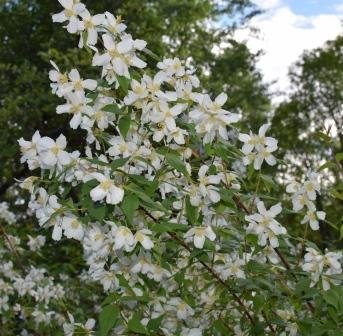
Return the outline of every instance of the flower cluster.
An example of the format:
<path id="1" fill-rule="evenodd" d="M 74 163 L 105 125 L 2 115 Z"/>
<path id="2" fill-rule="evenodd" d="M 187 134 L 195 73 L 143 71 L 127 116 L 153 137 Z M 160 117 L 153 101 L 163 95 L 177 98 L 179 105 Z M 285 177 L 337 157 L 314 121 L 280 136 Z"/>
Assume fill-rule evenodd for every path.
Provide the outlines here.
<path id="1" fill-rule="evenodd" d="M 232 333 L 245 336 L 258 320 L 268 333 L 290 330 L 290 324 L 283 326 L 263 311 L 261 302 L 268 293 L 258 284 L 268 282 L 253 270 L 259 268 L 273 280 L 287 275 L 287 269 L 278 265 L 288 263 L 277 248 L 288 243 L 283 236 L 288 231 L 274 218 L 283 211 L 280 202 L 267 209 L 263 201 L 254 202 L 257 196 L 250 193 L 242 176 L 233 169 L 239 160 L 260 170 L 264 159 L 270 166 L 277 163 L 272 153 L 277 149 L 277 140 L 264 136 L 269 126 L 264 124 L 257 134 L 240 134 L 239 138 L 244 144 L 242 151 L 234 150 L 229 135 L 240 116 L 225 109 L 227 96 L 224 92 L 214 96 L 202 90 L 194 68 L 177 58 L 165 58 L 157 63 L 157 71 L 146 71 L 148 53 L 145 40 L 133 40 L 120 18 L 107 13 L 92 16 L 80 1 L 59 0 L 65 10 L 53 16 L 54 22 L 65 22 L 68 32 L 80 35 L 79 47 L 93 53 L 92 66 L 101 67 L 101 80 L 83 79 L 76 68 L 63 73 L 54 62 L 50 75 L 52 92 L 66 101 L 57 107 L 57 114 L 66 113 L 71 115 L 70 127 L 81 135 L 77 151 L 68 152 L 66 139 L 62 134 L 55 140 L 36 132 L 30 141 L 19 139 L 23 162 L 32 170 L 40 169 L 41 177 L 31 176 L 20 185 L 31 193 L 29 207 L 42 227 L 52 227 L 52 238 L 62 245 L 68 239 L 82 246 L 87 272 L 84 277 L 101 286 L 107 296 L 100 314 L 100 328 L 107 315 L 107 309 L 118 308 L 116 319 L 104 324 L 112 326 L 112 335 L 126 335 L 132 332 L 161 335 L 207 335 Z M 68 314 L 69 322 L 64 323 L 64 334 L 91 333 L 98 327 L 90 318 L 85 324 L 75 322 L 74 315 Z M 44 238 L 29 238 L 28 245 L 32 251 L 44 245 Z M 275 300 L 275 308 L 282 309 L 286 295 Z M 257 242 L 249 237 L 250 233 L 257 236 Z M 251 210 L 243 204 L 251 201 Z M 244 228 L 244 217 L 249 224 Z M 252 213 L 256 205 L 258 213 Z M 308 185 L 304 190 L 310 193 Z"/>
<path id="2" fill-rule="evenodd" d="M 269 165 L 274 166 L 276 163 L 276 159 L 271 153 L 277 150 L 277 140 L 271 137 L 266 137 L 265 134 L 268 129 L 270 125 L 269 124 L 265 124 L 260 127 L 258 134 L 253 134 L 250 130 L 250 134 L 239 133 L 239 140 L 244 143 L 244 144 L 241 150 L 244 155 L 243 161 L 244 165 L 248 165 L 253 162 L 254 164 L 254 169 L 258 170 L 262 168 L 261 167 L 265 160 Z"/>
<path id="3" fill-rule="evenodd" d="M 247 233 L 252 233 L 258 235 L 258 244 L 261 246 L 265 246 L 269 243 L 273 247 L 279 247 L 279 242 L 277 236 L 281 234 L 286 234 L 286 229 L 278 222 L 274 219 L 277 215 L 281 213 L 282 209 L 280 203 L 273 206 L 268 210 L 266 210 L 264 203 L 261 201 L 257 203 L 257 208 L 259 213 L 248 215 L 244 218 L 249 222 L 249 226 L 246 228 Z"/>
<path id="4" fill-rule="evenodd" d="M 9 206 L 8 203 L 5 202 L 1 202 L 0 205 L 0 221 L 1 219 L 4 221 L 9 224 L 12 224 L 16 222 L 15 214 L 9 210 Z"/>
<path id="5" fill-rule="evenodd" d="M 306 253 L 304 258 L 304 262 L 302 266 L 303 270 L 310 273 L 311 277 L 311 287 L 313 287 L 321 278 L 322 282 L 322 286 L 324 290 L 330 289 L 330 284 L 337 284 L 341 283 L 334 276 L 342 273 L 342 267 L 340 261 L 343 256 L 341 252 L 327 252 L 323 254 L 313 248 L 308 247 L 310 248 L 306 248 Z"/>
<path id="6" fill-rule="evenodd" d="M 293 209 L 295 212 L 299 212 L 303 209 L 306 208 L 306 213 L 301 223 L 309 223 L 312 230 L 319 230 L 319 220 L 324 220 L 326 216 L 325 211 L 317 211 L 314 201 L 316 200 L 317 196 L 320 192 L 320 185 L 318 181 L 318 174 L 314 172 L 310 172 L 307 174 L 307 178 L 303 184 L 297 182 L 293 182 L 288 185 L 286 189 L 287 192 L 293 194 L 292 197 Z"/>

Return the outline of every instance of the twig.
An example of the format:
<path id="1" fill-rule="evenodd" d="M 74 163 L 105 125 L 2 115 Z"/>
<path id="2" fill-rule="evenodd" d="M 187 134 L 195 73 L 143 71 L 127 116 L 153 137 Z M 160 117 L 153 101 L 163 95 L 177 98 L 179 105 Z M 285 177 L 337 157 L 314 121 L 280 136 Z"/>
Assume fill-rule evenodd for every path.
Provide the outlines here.
<path id="1" fill-rule="evenodd" d="M 204 262 L 197 257 L 196 257 L 199 263 L 211 274 L 212 274 L 215 279 L 225 287 L 226 287 L 232 296 L 242 309 L 243 309 L 244 313 L 249 320 L 252 325 L 255 325 L 255 322 L 253 318 L 243 302 L 240 298 L 225 281 L 223 281 L 217 273 L 209 266 Z M 172 232 L 167 232 L 171 238 L 172 238 L 176 241 L 188 251 L 191 253 L 192 249 L 181 239 L 174 233 Z M 157 219 L 156 219 L 147 211 L 143 208 L 141 208 L 149 218 L 150 218 L 155 222 L 157 222 Z"/>
<path id="2" fill-rule="evenodd" d="M 288 262 L 279 249 L 273 247 L 274 250 L 279 257 L 282 263 L 283 263 L 287 270 L 289 270 L 295 280 L 297 280 L 297 278 L 296 276 L 291 269 L 291 268 Z M 238 196 L 234 196 L 233 199 L 236 204 L 237 207 L 243 210 L 246 214 L 250 214 L 249 210 L 247 208 L 242 202 Z M 311 302 L 306 300 L 306 303 L 312 313 L 315 313 L 315 308 Z"/>

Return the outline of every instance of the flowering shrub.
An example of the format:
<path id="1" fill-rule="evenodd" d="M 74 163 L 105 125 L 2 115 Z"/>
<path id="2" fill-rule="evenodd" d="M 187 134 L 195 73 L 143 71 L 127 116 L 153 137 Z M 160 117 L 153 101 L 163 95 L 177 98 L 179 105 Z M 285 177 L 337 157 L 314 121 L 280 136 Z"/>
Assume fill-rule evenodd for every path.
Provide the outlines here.
<path id="1" fill-rule="evenodd" d="M 224 92 L 214 98 L 202 89 L 194 68 L 176 58 L 157 61 L 157 70 L 147 68 L 147 59 L 156 56 L 148 50 L 145 41 L 133 39 L 120 18 L 108 13 L 91 15 L 81 2 L 70 0 L 59 0 L 64 9 L 53 17 L 54 22 L 63 22 L 68 32 L 80 35 L 79 46 L 93 53 L 92 65 L 101 69 L 101 79 L 83 79 L 76 68 L 64 73 L 53 61 L 50 75 L 52 92 L 66 101 L 56 108 L 57 114 L 70 114 L 70 128 L 82 131 L 78 150 L 71 150 L 63 133 L 54 140 L 36 131 L 31 140 L 19 139 L 23 162 L 41 175 L 29 177 L 20 185 L 31 193 L 29 207 L 36 216 L 39 226 L 46 229 L 54 241 L 76 240 L 81 245 L 88 269 L 86 278 L 101 285 L 106 296 L 102 303 L 94 300 L 94 305 L 101 305 L 99 316 L 96 308 L 80 322 L 67 305 L 58 323 L 66 335 L 88 334 L 109 335 L 336 335 L 343 325 L 343 305 L 339 299 L 342 294 L 340 252 L 321 252 L 312 242 L 291 235 L 288 228 L 298 223 L 280 223 L 283 211 L 287 211 L 287 196 L 281 194 L 279 199 L 271 198 L 266 191 L 276 183 L 269 175 L 261 174 L 264 167 L 276 165 L 277 140 L 266 135 L 269 124 L 261 125 L 258 134 L 241 134 L 234 126 L 240 119 L 239 115 L 224 109 L 228 96 Z M 44 301 L 44 309 L 26 313 L 37 322 L 49 325 L 52 313 L 48 309 L 51 300 L 58 300 L 65 295 L 64 288 L 45 275 L 44 270 L 34 268 L 20 277 L 12 270 L 12 264 L 4 264 L 0 270 L 5 280 L 2 279 L 0 309 L 23 313 L 22 306 L 10 307 L 7 293 L 22 296 L 27 293 L 38 302 Z M 316 210 L 314 201 L 321 188 L 318 175 L 311 172 L 304 184 L 291 182 L 286 191 L 292 193 L 293 211 L 307 210 L 303 223 L 317 230 L 326 213 Z M 29 237 L 29 250 L 38 250 L 45 242 L 44 236 Z M 12 316 L 3 317 L 3 323 L 10 323 Z"/>

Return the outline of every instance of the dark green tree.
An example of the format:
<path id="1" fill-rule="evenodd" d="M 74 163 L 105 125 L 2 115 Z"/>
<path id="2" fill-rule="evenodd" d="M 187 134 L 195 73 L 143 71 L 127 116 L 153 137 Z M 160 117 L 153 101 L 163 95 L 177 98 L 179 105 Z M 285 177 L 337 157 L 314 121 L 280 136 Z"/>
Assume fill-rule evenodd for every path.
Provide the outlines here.
<path id="1" fill-rule="evenodd" d="M 176 55 L 181 58 L 188 59 L 197 65 L 199 75 L 213 93 L 226 90 L 230 98 L 228 107 L 253 116 L 263 113 L 268 107 L 268 99 L 260 79 L 260 75 L 254 67 L 255 59 L 244 45 L 232 42 L 231 33 L 236 26 L 241 25 L 258 12 L 249 0 L 224 0 L 220 5 L 210 0 L 132 0 L 128 1 L 114 0 L 89 1 L 83 1 L 93 13 L 103 12 L 107 10 L 123 17 L 130 33 L 137 38 L 145 39 L 148 43 L 148 48 L 160 57 Z M 77 48 L 78 37 L 65 33 L 61 26 L 52 23 L 51 15 L 61 10 L 58 1 L 28 0 L 10 0 L 0 2 L 0 77 L 1 81 L 0 94 L 0 126 L 2 131 L 0 135 L 0 195 L 13 183 L 13 178 L 19 178 L 25 175 L 24 168 L 19 162 L 19 155 L 16 140 L 21 137 L 30 138 L 36 129 L 44 130 L 44 135 L 55 137 L 62 133 L 69 135 L 66 120 L 61 116 L 56 117 L 55 110 L 59 100 L 50 93 L 48 71 L 52 68 L 48 60 L 53 59 L 65 72 L 75 66 L 81 70 L 84 77 L 92 75 L 96 69 L 84 68 L 90 56 L 86 51 L 80 52 Z M 224 41 L 231 41 L 230 47 L 217 55 L 212 52 L 212 47 Z M 230 26 L 220 27 L 214 24 L 225 16 L 232 18 Z"/>
<path id="2" fill-rule="evenodd" d="M 319 198 L 317 207 L 326 210 L 328 222 L 322 222 L 320 236 L 323 246 L 337 242 L 343 235 L 338 232 L 342 228 L 343 198 L 343 153 L 343 36 L 338 36 L 335 40 L 329 41 L 322 47 L 304 53 L 300 59 L 290 71 L 290 78 L 293 88 L 292 92 L 288 100 L 280 104 L 276 110 L 272 122 L 272 129 L 279 141 L 280 149 L 280 155 L 288 162 L 283 173 L 289 173 L 291 167 L 292 173 L 296 176 L 301 176 L 306 170 L 323 170 L 327 176 L 325 183 L 331 185 L 328 195 L 323 195 Z"/>

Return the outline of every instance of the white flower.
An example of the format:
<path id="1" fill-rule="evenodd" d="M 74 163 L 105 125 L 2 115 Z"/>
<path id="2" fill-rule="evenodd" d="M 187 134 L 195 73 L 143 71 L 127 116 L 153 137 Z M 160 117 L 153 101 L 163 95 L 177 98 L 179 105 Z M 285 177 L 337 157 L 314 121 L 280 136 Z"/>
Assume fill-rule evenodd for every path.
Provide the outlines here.
<path id="1" fill-rule="evenodd" d="M 258 170 L 261 168 L 263 161 L 266 161 L 269 165 L 274 166 L 276 163 L 276 159 L 271 153 L 277 150 L 277 140 L 271 137 L 266 137 L 265 134 L 269 127 L 269 124 L 265 124 L 260 127 L 258 135 L 256 135 L 251 132 L 251 130 L 249 134 L 239 134 L 239 140 L 245 143 L 244 144 L 241 150 L 244 155 L 243 161 L 244 165 L 247 165 L 254 161 L 254 169 Z"/>
<path id="2" fill-rule="evenodd" d="M 318 176 L 317 174 L 313 172 L 309 172 L 307 176 L 307 180 L 305 181 L 303 186 L 302 188 L 303 192 L 307 194 L 308 198 L 313 201 L 314 200 L 316 199 L 316 192 L 320 193 L 320 185 L 318 181 Z"/>
<path id="3" fill-rule="evenodd" d="M 191 316 L 194 315 L 194 310 L 186 303 L 179 298 L 171 298 L 168 302 L 168 304 L 166 308 L 169 310 L 176 311 L 176 314 L 179 319 L 185 320 Z"/>
<path id="4" fill-rule="evenodd" d="M 303 263 L 302 268 L 305 272 L 309 272 L 311 275 L 311 282 L 310 286 L 313 287 L 319 280 L 322 276 L 322 286 L 325 291 L 330 289 L 330 283 L 336 284 L 339 282 L 329 276 L 338 274 L 342 274 L 342 267 L 339 261 L 342 257 L 342 252 L 327 252 L 324 256 L 318 251 L 312 248 L 306 248 L 307 252 L 304 257 L 304 265 Z"/>
<path id="5" fill-rule="evenodd" d="M 106 176 L 100 173 L 93 173 L 92 176 L 93 177 L 101 183 L 96 187 L 90 191 L 90 195 L 93 201 L 100 201 L 106 198 L 106 203 L 111 204 L 117 204 L 121 202 L 123 198 L 124 194 L 124 190 L 123 189 L 116 186 L 114 182 L 108 175 Z"/>
<path id="6" fill-rule="evenodd" d="M 25 179 L 25 180 L 20 183 L 20 188 L 25 189 L 23 190 L 28 190 L 32 195 L 34 191 L 34 183 L 40 178 L 36 176 L 30 176 Z"/>
<path id="7" fill-rule="evenodd" d="M 215 268 L 216 272 L 220 275 L 223 280 L 227 280 L 230 277 L 234 277 L 238 278 L 245 279 L 245 274 L 243 269 L 242 268 L 246 263 L 244 259 L 238 258 L 240 257 L 236 254 L 230 254 L 232 255 L 224 254 L 220 255 L 216 254 L 215 258 L 215 262 L 219 261 L 222 263 L 215 264 Z"/>
<path id="8" fill-rule="evenodd" d="M 105 15 L 103 14 L 99 14 L 92 16 L 86 8 L 81 14 L 80 12 L 80 16 L 82 19 L 82 30 L 86 30 L 87 32 L 87 42 L 86 42 L 88 46 L 92 46 L 96 44 L 97 43 L 98 33 L 96 28 L 101 25 L 105 23 Z M 83 48 L 83 37 L 81 33 L 79 44 L 79 48 Z"/>
<path id="9" fill-rule="evenodd" d="M 92 120 L 92 124 L 91 127 L 93 126 L 96 121 L 96 123 L 97 127 L 102 130 L 104 130 L 108 128 L 110 124 L 112 124 L 115 119 L 115 115 L 113 113 L 109 112 L 103 110 L 105 106 L 110 105 L 108 104 L 113 104 L 114 101 L 113 98 L 104 96 L 99 96 L 94 102 L 92 109 L 88 111 L 88 117 Z M 85 121 L 82 122 L 85 123 Z"/>
<path id="10" fill-rule="evenodd" d="M 151 119 L 153 122 L 158 123 L 165 123 L 166 126 L 169 131 L 173 131 L 176 127 L 175 118 L 177 116 L 183 112 L 187 106 L 186 104 L 177 104 L 174 106 L 170 108 L 167 102 L 161 101 L 159 105 L 159 110 L 152 114 Z"/>
<path id="11" fill-rule="evenodd" d="M 158 265 L 151 265 L 150 269 L 149 267 L 149 271 L 147 274 L 148 277 L 158 282 L 163 281 L 161 280 L 171 276 L 170 272 L 165 269 L 164 269 Z"/>
<path id="12" fill-rule="evenodd" d="M 131 271 L 134 273 L 138 273 L 147 274 L 151 269 L 151 258 L 149 254 L 143 253 L 141 253 L 134 259 L 133 264 Z"/>
<path id="13" fill-rule="evenodd" d="M 133 66 L 139 68 L 144 68 L 146 65 L 146 63 L 138 58 L 135 54 L 135 49 L 141 50 L 145 48 L 146 43 L 144 41 L 136 40 L 135 41 L 128 35 L 123 38 L 120 42 L 116 43 L 112 36 L 108 34 L 104 34 L 102 37 L 104 45 L 107 51 L 103 55 L 95 54 L 93 58 L 93 66 L 103 66 L 105 69 L 108 65 L 113 69 L 116 74 L 120 76 L 124 76 L 130 79 L 129 66 Z"/>
<path id="14" fill-rule="evenodd" d="M 9 210 L 9 207 L 7 203 L 5 202 L 1 202 L 0 205 L 0 219 L 2 219 L 10 225 L 15 223 L 16 221 L 16 217 L 14 213 Z"/>
<path id="15" fill-rule="evenodd" d="M 243 142 L 244 142 L 244 144 L 242 148 L 242 152 L 246 155 L 252 152 L 255 148 L 258 150 L 263 147 L 266 146 L 270 148 L 274 148 L 277 147 L 277 140 L 271 137 L 266 137 L 265 134 L 268 129 L 271 126 L 268 124 L 264 124 L 259 128 L 259 132 L 258 135 L 253 134 L 250 130 L 250 135 L 240 133 L 239 136 L 239 140 Z"/>
<path id="16" fill-rule="evenodd" d="M 9 297 L 7 295 L 3 295 L 1 296 L 0 297 L 0 311 L 5 311 L 9 310 L 9 304 L 8 306 Z"/>
<path id="17" fill-rule="evenodd" d="M 179 58 L 173 58 L 175 59 L 168 58 L 166 60 L 165 58 L 162 62 L 158 62 L 157 67 L 165 72 L 168 76 L 172 76 L 174 75 L 178 77 L 182 77 L 185 73 L 185 69 L 181 62 Z"/>
<path id="18" fill-rule="evenodd" d="M 216 235 L 210 226 L 206 226 L 204 227 L 194 227 L 189 230 L 184 234 L 184 238 L 189 241 L 189 240 L 193 240 L 194 246 L 200 249 L 202 249 L 204 245 L 205 241 L 205 238 L 207 238 L 211 241 L 215 241 Z"/>
<path id="19" fill-rule="evenodd" d="M 39 167 L 39 161 L 37 149 L 37 145 L 41 138 L 39 131 L 36 131 L 33 136 L 31 141 L 27 141 L 22 138 L 21 137 L 18 141 L 22 155 L 21 158 L 21 163 L 27 162 L 28 166 L 30 170 L 33 170 Z"/>
<path id="20" fill-rule="evenodd" d="M 190 328 L 183 327 L 181 332 L 180 336 L 202 336 L 203 334 L 203 333 L 202 329 L 198 328 L 194 328 L 188 329 Z"/>
<path id="21" fill-rule="evenodd" d="M 146 229 L 141 229 L 136 232 L 134 238 L 136 242 L 141 244 L 145 249 L 149 250 L 153 248 L 154 244 L 150 238 L 149 235 L 153 234 L 152 233 L 150 230 Z"/>
<path id="22" fill-rule="evenodd" d="M 141 83 L 134 79 L 131 82 L 131 89 L 133 89 L 129 91 L 127 95 L 124 99 L 124 103 L 127 105 L 133 105 L 136 101 L 144 99 L 149 95 L 149 91 L 146 84 L 144 80 L 143 79 Z"/>
<path id="23" fill-rule="evenodd" d="M 82 239 L 84 235 L 84 230 L 82 224 L 78 219 L 77 217 L 72 215 L 68 215 L 63 218 L 62 223 L 62 227 L 64 231 L 64 235 L 68 238 L 73 238 L 77 240 L 82 240 Z"/>
<path id="24" fill-rule="evenodd" d="M 222 139 L 228 140 L 228 135 L 226 127 L 231 124 L 237 122 L 240 118 L 238 114 L 228 112 L 221 107 L 225 104 L 228 96 L 224 93 L 222 93 L 216 97 L 215 101 L 212 101 L 209 95 L 205 94 L 193 94 L 194 99 L 199 105 L 192 110 L 189 115 L 190 119 L 196 123 L 196 130 L 198 134 L 204 134 L 203 142 L 206 144 L 212 142 L 217 133 Z"/>
<path id="25" fill-rule="evenodd" d="M 134 238 L 134 236 L 129 228 L 124 226 L 117 227 L 119 228 L 113 227 L 112 230 L 112 234 L 114 237 L 114 249 L 117 250 L 124 248 L 125 251 L 128 252 L 132 251 L 134 249 L 136 242 Z"/>
<path id="26" fill-rule="evenodd" d="M 109 141 L 110 146 L 107 152 L 108 152 L 110 156 L 116 157 L 120 155 L 124 158 L 130 157 L 137 149 L 137 145 L 134 142 L 130 141 L 125 141 L 122 136 L 113 136 Z"/>
<path id="27" fill-rule="evenodd" d="M 200 195 L 207 200 L 208 200 L 213 203 L 216 203 L 220 201 L 220 195 L 218 192 L 218 188 L 213 185 L 215 184 L 219 184 L 221 180 L 221 176 L 219 175 L 212 175 L 206 176 L 207 170 L 208 172 L 209 167 L 205 165 L 202 165 L 199 170 L 198 174 L 198 178 L 199 184 L 198 186 Z M 197 206 L 196 201 L 191 195 L 191 199 L 192 205 Z"/>
<path id="28" fill-rule="evenodd" d="M 92 112 L 92 108 L 87 105 L 88 99 L 84 95 L 84 91 L 76 91 L 78 92 L 67 93 L 66 95 L 67 103 L 62 105 L 57 106 L 56 113 L 59 114 L 67 113 L 72 115 L 72 119 L 70 121 L 70 126 L 73 130 L 79 127 L 82 121 L 82 115 L 84 114 L 88 115 Z"/>
<path id="29" fill-rule="evenodd" d="M 121 17 L 119 17 L 115 18 L 112 13 L 106 12 L 105 13 L 106 20 L 105 24 L 107 29 L 113 34 L 119 34 L 126 30 L 126 25 L 121 22 Z"/>
<path id="30" fill-rule="evenodd" d="M 170 140 L 174 140 L 176 144 L 181 145 L 185 144 L 185 136 L 189 133 L 185 130 L 178 127 L 176 127 L 176 128 L 169 132 L 169 134 L 167 134 L 167 141 L 168 143 L 172 141 Z"/>
<path id="31" fill-rule="evenodd" d="M 40 249 L 45 244 L 46 240 L 45 236 L 39 235 L 35 237 L 28 235 L 29 240 L 27 244 L 29 247 L 31 251 L 36 251 Z"/>
<path id="32" fill-rule="evenodd" d="M 258 237 L 258 244 L 261 246 L 265 246 L 267 243 L 267 238 L 272 247 L 278 247 L 279 243 L 276 235 L 286 234 L 286 229 L 278 222 L 274 219 L 282 210 L 280 203 L 273 206 L 268 210 L 266 210 L 264 203 L 261 201 L 257 203 L 257 208 L 259 212 L 252 215 L 245 216 L 245 219 L 249 222 L 249 226 L 246 228 L 247 233 L 255 233 Z"/>
<path id="33" fill-rule="evenodd" d="M 69 72 L 68 77 L 69 77 L 72 90 L 77 91 L 79 91 L 83 93 L 85 89 L 92 91 L 96 90 L 97 85 L 97 81 L 96 80 L 88 79 L 84 80 L 81 78 L 79 73 L 77 69 L 73 69 Z"/>
<path id="34" fill-rule="evenodd" d="M 308 210 L 304 218 L 301 222 L 301 224 L 303 224 L 309 222 L 310 226 L 312 230 L 319 230 L 319 221 L 317 220 L 324 220 L 326 216 L 326 213 L 322 211 L 316 211 L 316 209 L 313 203 L 311 201 L 308 205 Z"/>
<path id="35" fill-rule="evenodd" d="M 49 168 L 53 167 L 57 164 L 62 165 L 60 166 L 68 165 L 71 161 L 70 155 L 64 150 L 67 144 L 65 136 L 62 133 L 55 141 L 48 137 L 42 137 L 37 144 L 37 149 L 39 153 L 39 156 L 43 164 Z"/>
<path id="36" fill-rule="evenodd" d="M 67 84 L 68 86 L 68 75 L 64 73 L 61 73 L 56 63 L 51 60 L 50 61 L 51 64 L 54 68 L 54 70 L 50 70 L 49 73 L 49 78 L 52 82 L 50 85 L 52 89 L 52 94 L 56 94 L 60 97 L 63 96 L 63 89 Z"/>
<path id="37" fill-rule="evenodd" d="M 85 5 L 81 3 L 77 2 L 73 0 L 58 0 L 59 2 L 65 9 L 61 12 L 52 16 L 53 22 L 57 22 L 61 23 L 62 22 L 69 21 L 67 26 L 66 27 L 68 32 L 73 34 L 74 33 L 75 33 L 82 28 L 81 22 L 80 21 L 77 16 L 81 14 L 85 9 Z"/>

